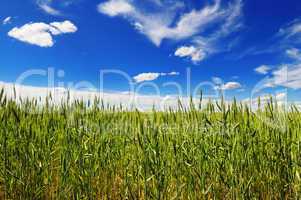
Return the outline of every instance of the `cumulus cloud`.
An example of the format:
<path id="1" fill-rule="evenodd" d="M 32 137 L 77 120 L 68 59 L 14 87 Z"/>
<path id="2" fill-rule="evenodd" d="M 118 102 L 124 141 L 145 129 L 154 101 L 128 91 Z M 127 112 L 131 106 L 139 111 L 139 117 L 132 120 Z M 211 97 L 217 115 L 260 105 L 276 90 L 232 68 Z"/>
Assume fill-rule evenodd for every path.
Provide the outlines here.
<path id="1" fill-rule="evenodd" d="M 68 33 L 73 33 L 77 31 L 77 27 L 72 23 L 69 21 L 65 21 L 63 22 L 54 22 L 50 23 L 51 26 L 55 28 L 56 29 L 53 29 L 52 33 L 56 35 Z"/>
<path id="2" fill-rule="evenodd" d="M 233 81 L 224 83 L 222 79 L 218 77 L 212 77 L 212 81 L 215 86 L 215 90 L 228 90 L 241 89 L 242 87 L 242 85 L 238 82 Z"/>
<path id="3" fill-rule="evenodd" d="M 112 0 L 98 5 L 98 11 L 104 14 L 106 14 L 112 17 L 114 17 L 118 15 L 122 15 L 129 14 L 135 11 L 135 8 L 128 2 L 124 0 Z"/>
<path id="4" fill-rule="evenodd" d="M 226 83 L 222 85 L 221 85 L 220 89 L 223 90 L 231 90 L 238 89 L 242 87 L 240 83 L 236 82 L 228 82 Z"/>
<path id="5" fill-rule="evenodd" d="M 146 81 L 151 81 L 156 79 L 162 74 L 158 73 L 143 73 L 139 74 L 134 77 L 133 77 L 135 81 L 136 82 L 138 83 Z"/>
<path id="6" fill-rule="evenodd" d="M 26 24 L 20 28 L 16 27 L 14 28 L 10 31 L 8 33 L 9 36 L 26 43 L 37 45 L 41 47 L 49 47 L 53 46 L 53 39 L 50 30 L 51 27 L 47 24 L 43 23 L 35 23 L 31 24 Z"/>
<path id="7" fill-rule="evenodd" d="M 262 65 L 254 69 L 254 70 L 256 73 L 265 75 L 268 74 L 271 69 L 272 68 L 266 65 Z"/>
<path id="8" fill-rule="evenodd" d="M 166 39 L 177 41 L 191 39 L 193 45 L 183 45 L 183 48 L 177 49 L 175 55 L 179 55 L 181 57 L 189 57 L 194 62 L 203 60 L 210 51 L 204 50 L 203 46 L 198 43 L 195 37 L 203 34 L 206 39 L 206 43 L 211 46 L 211 43 L 217 43 L 221 38 L 226 36 L 240 27 L 240 21 L 242 4 L 240 0 L 235 0 L 225 8 L 221 4 L 221 0 L 214 0 L 213 4 L 210 4 L 200 9 L 194 9 L 184 13 L 186 7 L 185 7 L 184 3 L 171 5 L 168 1 L 167 2 L 150 0 L 157 9 L 151 10 L 141 6 L 138 1 L 132 0 L 109 0 L 98 5 L 97 10 L 101 13 L 113 17 L 119 16 L 126 19 L 141 33 L 148 37 L 155 45 L 159 46 L 165 38 Z M 193 47 L 195 50 L 190 55 L 184 56 L 182 51 L 186 51 L 189 47 L 191 52 Z M 215 31 L 208 36 L 208 30 L 214 26 Z"/>
<path id="9" fill-rule="evenodd" d="M 5 18 L 2 22 L 3 26 L 4 25 L 11 23 L 12 18 L 13 17 L 9 16 Z"/>
<path id="10" fill-rule="evenodd" d="M 204 59 L 205 59 L 207 53 L 202 49 L 201 48 L 197 48 L 194 46 L 183 46 L 181 47 L 180 47 L 175 51 L 174 55 L 180 57 L 188 57 L 194 62 L 198 62 L 203 60 Z"/>
<path id="11" fill-rule="evenodd" d="M 142 73 L 135 76 L 133 78 L 137 84 L 138 83 L 148 81 L 152 81 L 157 79 L 161 76 L 176 76 L 180 74 L 177 72 L 162 73 L 158 73 L 150 72 L 148 73 Z"/>
<path id="12" fill-rule="evenodd" d="M 29 44 L 36 45 L 42 47 L 50 47 L 54 46 L 53 35 L 58 35 L 68 33 L 73 33 L 77 31 L 77 27 L 71 22 L 69 21 L 65 21 L 63 22 L 55 22 L 48 24 L 42 22 L 34 23 L 30 23 L 26 24 L 21 27 L 16 27 L 11 30 L 8 32 L 8 36 L 9 36 L 18 40 Z"/>

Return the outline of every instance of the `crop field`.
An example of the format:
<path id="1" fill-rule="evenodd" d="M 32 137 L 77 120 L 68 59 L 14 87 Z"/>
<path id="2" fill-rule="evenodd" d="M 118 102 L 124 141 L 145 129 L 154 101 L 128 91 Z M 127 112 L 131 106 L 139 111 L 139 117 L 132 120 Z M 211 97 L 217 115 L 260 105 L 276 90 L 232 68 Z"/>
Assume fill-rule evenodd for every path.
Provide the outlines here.
<path id="1" fill-rule="evenodd" d="M 150 112 L 126 111 L 119 107 L 107 107 L 97 99 L 87 105 L 80 101 L 53 106 L 47 104 L 40 106 L 35 100 L 19 102 L 7 99 L 2 91 L 0 97 L 0 199 L 159 199 L 301 199 L 301 112 L 293 105 L 285 111 L 272 100 L 254 112 L 248 106 L 234 101 L 231 105 L 220 102 L 210 102 L 204 106 L 191 105 L 189 110 L 180 104 L 178 110 L 154 111 Z"/>

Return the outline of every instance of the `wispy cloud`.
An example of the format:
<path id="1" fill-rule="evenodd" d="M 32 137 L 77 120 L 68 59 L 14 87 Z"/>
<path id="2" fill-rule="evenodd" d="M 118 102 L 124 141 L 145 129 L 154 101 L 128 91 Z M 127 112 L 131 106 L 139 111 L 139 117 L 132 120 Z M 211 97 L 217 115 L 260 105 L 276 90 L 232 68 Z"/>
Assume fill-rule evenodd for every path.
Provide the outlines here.
<path id="1" fill-rule="evenodd" d="M 297 90 L 297 89 L 301 89 L 301 63 L 299 64 L 288 64 L 280 66 L 280 67 L 272 72 L 272 77 L 268 79 L 267 80 L 265 86 L 268 87 L 275 87 L 280 86 Z"/>
<path id="2" fill-rule="evenodd" d="M 262 65 L 254 69 L 255 72 L 259 74 L 264 74 L 262 75 L 268 74 L 271 69 L 271 67 L 266 65 Z"/>
<path id="3" fill-rule="evenodd" d="M 301 50 L 294 47 L 301 43 L 301 23 L 300 19 L 296 19 L 290 23 L 285 26 L 281 28 L 276 36 L 281 38 L 280 44 L 284 44 L 280 46 L 288 49 L 281 49 L 284 53 L 284 55 L 292 59 L 292 62 L 287 64 L 282 64 L 275 66 L 275 70 L 271 74 L 272 77 L 266 80 L 266 87 L 275 87 L 279 86 L 288 88 L 296 90 L 301 89 Z"/>
<path id="4" fill-rule="evenodd" d="M 3 26 L 4 25 L 11 23 L 12 19 L 12 18 L 13 17 L 9 16 L 5 18 L 2 22 Z"/>
<path id="5" fill-rule="evenodd" d="M 300 43 L 301 41 L 301 21 L 300 19 L 296 19 L 294 20 L 283 27 L 281 28 L 280 29 L 277 35 L 286 39 L 297 38 Z"/>
<path id="6" fill-rule="evenodd" d="M 286 52 L 287 56 L 293 59 L 295 59 L 301 61 L 301 51 L 299 49 L 293 48 L 289 48 L 291 49 L 287 49 Z"/>
<path id="7" fill-rule="evenodd" d="M 119 16 L 126 19 L 141 33 L 148 37 L 155 45 L 159 46 L 165 38 L 166 39 L 176 41 L 183 41 L 189 39 L 191 44 L 182 46 L 177 49 L 175 55 L 182 57 L 189 57 L 194 63 L 202 60 L 209 54 L 213 52 L 212 50 L 221 38 L 228 36 L 232 32 L 238 30 L 241 26 L 240 20 L 242 4 L 241 0 L 236 0 L 224 8 L 221 4 L 221 0 L 215 0 L 213 4 L 210 4 L 198 10 L 194 9 L 188 12 L 183 13 L 185 7 L 184 3 L 171 6 L 171 5 L 162 1 L 149 1 L 158 6 L 157 9 L 150 11 L 140 5 L 137 1 L 123 0 L 110 0 L 99 4 L 97 10 L 101 13 L 113 17 Z M 208 34 L 208 30 L 214 27 L 214 31 Z M 190 50 L 190 55 L 186 52 Z M 207 45 L 203 45 L 205 42 Z"/>
<path id="8" fill-rule="evenodd" d="M 161 76 L 176 76 L 180 74 L 177 72 L 163 73 L 159 73 L 149 72 L 147 73 L 142 73 L 135 76 L 133 78 L 137 84 L 138 83 L 148 81 L 152 81 L 157 79 Z"/>
<path id="9" fill-rule="evenodd" d="M 185 56 L 189 58 L 195 63 L 196 63 L 205 59 L 209 56 L 216 53 L 223 51 L 230 50 L 238 40 L 237 39 L 231 40 L 227 40 L 227 37 L 233 33 L 238 31 L 243 27 L 242 20 L 242 7 L 243 5 L 241 0 L 237 0 L 229 4 L 228 7 L 223 9 L 222 14 L 223 18 L 218 20 L 219 23 L 211 34 L 204 36 L 198 36 L 193 38 L 190 48 L 192 47 L 195 49 L 195 53 Z M 186 46 L 178 47 L 178 51 L 180 49 Z M 201 56 L 194 56 L 196 55 L 203 55 Z"/>
<path id="10" fill-rule="evenodd" d="M 64 1 L 58 0 L 36 0 L 36 3 L 39 8 L 47 14 L 54 16 L 63 16 L 65 15 L 64 10 L 64 8 L 69 6 L 81 0 L 62 0 Z"/>
<path id="11" fill-rule="evenodd" d="M 55 9 L 46 4 L 40 4 L 39 6 L 42 10 L 51 15 L 58 16 L 62 15 L 61 11 Z"/>
<path id="12" fill-rule="evenodd" d="M 280 27 L 278 31 L 272 36 L 261 44 L 256 44 L 256 46 L 251 47 L 243 51 L 238 57 L 238 59 L 240 59 L 246 56 L 251 55 L 269 54 L 276 53 L 281 53 L 285 52 L 286 54 L 290 56 L 295 56 L 292 54 L 297 53 L 295 48 L 294 50 L 294 45 L 300 45 L 301 43 L 301 19 L 295 19 L 287 24 Z"/>
<path id="13" fill-rule="evenodd" d="M 295 48 L 292 48 L 285 51 L 285 55 L 286 55 L 292 59 L 293 59 L 291 63 L 277 65 L 273 66 L 274 70 L 272 71 L 271 72 L 272 67 L 268 66 L 269 70 L 265 71 L 263 66 L 262 72 L 266 72 L 261 74 L 269 74 L 270 76 L 265 79 L 262 87 L 264 88 L 283 87 L 298 90 L 296 89 L 301 89 L 301 65 L 300 54 L 300 50 L 299 50 Z"/>
<path id="14" fill-rule="evenodd" d="M 18 40 L 29 44 L 36 45 L 42 47 L 51 47 L 54 45 L 53 36 L 55 35 L 59 35 L 67 33 L 73 33 L 77 31 L 77 27 L 71 22 L 69 21 L 65 21 L 61 22 L 55 22 L 48 24 L 42 22 L 36 23 L 30 23 L 26 24 L 21 27 L 16 27 L 11 30 L 8 32 L 8 36 L 9 36 Z"/>
<path id="15" fill-rule="evenodd" d="M 37 0 L 37 4 L 42 10 L 48 14 L 55 16 L 59 16 L 62 15 L 62 12 L 56 9 L 51 6 L 53 2 L 53 0 Z"/>
<path id="16" fill-rule="evenodd" d="M 120 16 L 125 18 L 129 20 L 139 32 L 147 36 L 155 45 L 160 46 L 161 42 L 165 39 L 178 40 L 188 38 L 197 33 L 202 26 L 204 26 L 218 16 L 218 14 L 213 16 L 218 7 L 217 4 L 211 7 L 208 7 L 203 10 L 198 11 L 194 10 L 181 16 L 179 20 L 175 22 L 176 15 L 179 10 L 181 9 L 177 8 L 178 9 L 163 6 L 163 8 L 158 7 L 158 10 L 155 12 L 151 12 L 140 6 L 138 6 L 138 3 L 134 1 L 122 0 L 110 0 L 98 5 L 98 11 L 109 16 L 113 17 Z M 176 26 L 171 26 L 174 22 Z"/>

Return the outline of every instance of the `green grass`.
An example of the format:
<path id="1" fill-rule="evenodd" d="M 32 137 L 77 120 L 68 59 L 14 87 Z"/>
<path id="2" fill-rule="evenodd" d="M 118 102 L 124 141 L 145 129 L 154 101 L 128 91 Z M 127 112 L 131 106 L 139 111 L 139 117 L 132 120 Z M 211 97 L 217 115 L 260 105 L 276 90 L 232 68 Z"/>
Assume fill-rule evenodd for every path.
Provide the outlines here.
<path id="1" fill-rule="evenodd" d="M 64 104 L 57 106 L 38 106 L 35 101 L 24 101 L 18 104 L 11 100 L 6 99 L 2 90 L 0 97 L 0 199 L 144 199 L 301 199 L 301 113 L 293 106 L 285 113 L 271 102 L 262 109 L 252 112 L 247 106 L 235 103 L 228 105 L 221 103 L 209 103 L 201 109 L 185 109 L 179 103 L 179 110 L 173 111 L 144 113 L 136 111 L 123 111 L 117 107 L 105 108 L 97 99 L 89 108 L 81 102 L 76 102 L 71 105 Z"/>

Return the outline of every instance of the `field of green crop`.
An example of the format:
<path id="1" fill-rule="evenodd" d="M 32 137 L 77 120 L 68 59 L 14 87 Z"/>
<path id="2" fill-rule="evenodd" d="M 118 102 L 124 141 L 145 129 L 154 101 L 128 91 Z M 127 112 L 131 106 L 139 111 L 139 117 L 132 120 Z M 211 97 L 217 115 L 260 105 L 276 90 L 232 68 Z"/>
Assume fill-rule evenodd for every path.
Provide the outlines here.
<path id="1" fill-rule="evenodd" d="M 232 106 L 213 102 L 201 107 L 186 109 L 179 103 L 179 109 L 162 112 L 155 111 L 151 112 L 125 111 L 115 107 L 107 108 L 97 100 L 89 105 L 79 102 L 54 106 L 45 105 L 41 106 L 34 101 L 24 101 L 18 104 L 11 100 L 7 100 L 2 90 L 0 97 L 0 199 L 158 199 L 301 199 L 301 113 L 293 106 L 285 112 L 271 101 L 264 108 L 251 112 L 248 106 L 233 102 Z"/>

